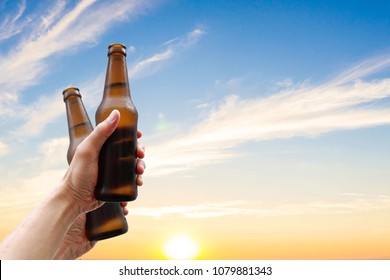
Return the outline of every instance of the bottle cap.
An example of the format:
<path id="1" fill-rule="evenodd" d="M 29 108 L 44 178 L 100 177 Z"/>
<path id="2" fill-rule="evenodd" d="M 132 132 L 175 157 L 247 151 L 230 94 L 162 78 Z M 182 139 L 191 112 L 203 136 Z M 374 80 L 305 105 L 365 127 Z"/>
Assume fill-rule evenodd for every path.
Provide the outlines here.
<path id="1" fill-rule="evenodd" d="M 119 53 L 124 55 L 125 57 L 126 55 L 126 46 L 122 44 L 116 43 L 117 44 L 112 44 L 108 46 L 108 56 L 113 53 Z"/>
<path id="2" fill-rule="evenodd" d="M 64 101 L 69 97 L 73 95 L 76 95 L 80 97 L 81 99 L 81 95 L 79 89 L 79 88 L 74 87 L 70 87 L 66 89 L 63 92 L 63 99 Z"/>

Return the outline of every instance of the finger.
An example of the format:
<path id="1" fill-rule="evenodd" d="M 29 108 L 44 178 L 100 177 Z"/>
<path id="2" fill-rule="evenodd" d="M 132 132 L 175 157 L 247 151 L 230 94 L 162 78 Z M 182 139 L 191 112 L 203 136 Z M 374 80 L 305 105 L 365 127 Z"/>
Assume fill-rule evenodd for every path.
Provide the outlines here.
<path id="1" fill-rule="evenodd" d="M 85 140 L 85 145 L 88 145 L 99 151 L 109 136 L 113 133 L 117 126 L 119 122 L 120 116 L 120 114 L 118 110 L 113 110 L 109 116 L 102 122 L 98 125 L 96 127 L 92 132 Z"/>
<path id="2" fill-rule="evenodd" d="M 145 146 L 143 144 L 139 143 L 137 143 L 137 157 L 140 158 L 144 158 L 145 154 Z"/>
<path id="3" fill-rule="evenodd" d="M 122 206 L 123 214 L 126 215 L 129 213 L 129 212 L 127 208 L 125 207 L 129 204 L 126 202 L 120 202 L 121 208 Z"/>
<path id="4" fill-rule="evenodd" d="M 136 182 L 137 186 L 142 186 L 143 184 L 143 179 L 141 175 L 137 175 Z"/>
<path id="5" fill-rule="evenodd" d="M 137 130 L 137 138 L 141 138 L 142 136 L 142 132 L 139 130 Z"/>
<path id="6" fill-rule="evenodd" d="M 136 169 L 136 173 L 140 175 L 142 175 L 143 174 L 146 167 L 145 162 L 141 159 L 137 159 Z"/>

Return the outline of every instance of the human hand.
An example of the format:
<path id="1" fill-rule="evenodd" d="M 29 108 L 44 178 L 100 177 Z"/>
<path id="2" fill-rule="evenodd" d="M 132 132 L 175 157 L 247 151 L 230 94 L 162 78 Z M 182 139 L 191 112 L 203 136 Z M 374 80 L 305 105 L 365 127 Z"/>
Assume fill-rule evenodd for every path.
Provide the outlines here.
<path id="1" fill-rule="evenodd" d="M 103 202 L 98 202 L 94 195 L 94 189 L 97 183 L 98 163 L 100 149 L 109 136 L 110 136 L 117 126 L 119 122 L 120 115 L 118 110 L 113 110 L 109 117 L 98 125 L 96 127 L 93 131 L 77 148 L 73 159 L 62 181 L 64 188 L 63 195 L 67 200 L 77 207 L 76 211 L 81 214 L 97 208 Z M 141 174 L 145 168 L 145 164 L 142 159 L 144 156 L 144 148 L 138 143 L 137 150 L 137 157 L 138 157 L 136 169 L 137 177 L 137 185 L 142 185 L 143 182 Z M 141 137 L 142 133 L 138 131 L 137 136 Z"/>
<path id="2" fill-rule="evenodd" d="M 78 146 L 71 165 L 68 170 L 64 178 L 67 187 L 68 195 L 76 198 L 74 203 L 80 203 L 80 210 L 83 211 L 76 219 L 68 231 L 61 245 L 56 253 L 55 258 L 66 259 L 74 259 L 79 257 L 92 249 L 96 242 L 89 241 L 86 236 L 85 229 L 86 216 L 85 212 L 92 210 L 103 203 L 97 202 L 93 195 L 94 188 L 97 180 L 97 163 L 100 149 L 104 142 L 114 130 L 119 120 L 119 112 L 115 111 L 109 118 L 97 126 L 93 132 Z M 145 155 L 145 149 L 143 145 L 138 142 L 137 149 L 137 163 L 136 167 L 137 181 L 138 187 L 143 185 L 142 175 L 145 169 L 145 163 L 143 159 Z M 125 216 L 128 215 L 127 202 L 120 202 Z M 142 133 L 138 130 L 136 138 L 142 138 Z M 92 176 L 84 176 L 89 173 Z"/>
<path id="3" fill-rule="evenodd" d="M 86 219 L 86 213 L 81 213 L 76 219 L 69 229 L 64 238 L 62 243 L 55 254 L 54 259 L 71 260 L 76 259 L 83 255 L 92 249 L 96 245 L 97 241 L 91 241 L 87 238 L 85 229 Z M 128 215 L 127 202 L 120 202 L 124 215 Z"/>

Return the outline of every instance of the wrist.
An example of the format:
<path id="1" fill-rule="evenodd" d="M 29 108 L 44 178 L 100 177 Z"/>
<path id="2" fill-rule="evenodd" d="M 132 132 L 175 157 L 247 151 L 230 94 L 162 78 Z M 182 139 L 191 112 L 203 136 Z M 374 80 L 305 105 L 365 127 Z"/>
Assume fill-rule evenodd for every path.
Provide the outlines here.
<path id="1" fill-rule="evenodd" d="M 54 191 L 50 199 L 48 199 L 55 203 L 56 207 L 57 208 L 64 213 L 64 217 L 65 217 L 72 221 L 77 218 L 77 216 L 83 212 L 80 208 L 79 204 L 69 192 L 67 190 L 65 181 L 61 181 L 59 185 Z"/>

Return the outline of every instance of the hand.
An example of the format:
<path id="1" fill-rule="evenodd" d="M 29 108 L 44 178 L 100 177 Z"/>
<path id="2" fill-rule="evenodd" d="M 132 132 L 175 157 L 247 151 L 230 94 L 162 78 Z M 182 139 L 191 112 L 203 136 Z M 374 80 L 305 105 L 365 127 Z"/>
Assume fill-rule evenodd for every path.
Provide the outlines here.
<path id="1" fill-rule="evenodd" d="M 72 162 L 65 175 L 59 183 L 47 196 L 0 244 L 0 259 L 51 259 L 55 257 L 70 258 L 76 258 L 93 247 L 94 243 L 87 243 L 84 230 L 85 224 L 85 213 L 92 210 L 101 205 L 94 197 L 93 193 L 97 180 L 99 152 L 103 144 L 116 128 L 120 117 L 119 111 L 114 110 L 106 120 L 98 125 L 95 129 L 77 148 Z M 141 175 L 145 167 L 143 160 L 144 149 L 136 153 L 141 158 L 137 161 L 138 185 L 143 184 Z M 126 209 L 126 203 L 121 206 Z M 124 209 L 125 215 L 128 210 Z"/>
<path id="2" fill-rule="evenodd" d="M 103 144 L 116 128 L 119 122 L 120 115 L 118 110 L 114 110 L 107 119 L 102 122 L 93 130 L 91 134 L 80 143 L 76 150 L 72 161 L 63 179 L 64 191 L 64 196 L 70 203 L 76 207 L 76 210 L 79 214 L 87 212 L 97 208 L 101 204 L 94 198 L 94 189 L 97 182 L 99 153 Z"/>
<path id="3" fill-rule="evenodd" d="M 79 215 L 66 234 L 62 244 L 56 253 L 55 258 L 66 259 L 74 259 L 79 257 L 93 248 L 96 243 L 88 240 L 85 233 L 85 228 L 86 216 L 84 211 L 92 210 L 103 204 L 97 202 L 93 195 L 93 191 L 97 180 L 97 163 L 100 149 L 104 142 L 113 131 L 119 121 L 119 112 L 116 111 L 111 114 L 109 118 L 97 126 L 93 132 L 80 144 L 75 153 L 73 161 L 66 174 L 64 180 L 69 180 L 67 184 L 69 195 L 75 197 L 76 203 L 80 203 L 82 214 Z M 142 178 L 145 168 L 145 164 L 143 160 L 145 153 L 145 147 L 138 142 L 137 149 L 137 163 L 136 167 L 137 179 L 137 185 L 142 186 L 143 182 Z M 124 214 L 128 215 L 127 202 L 121 202 Z M 137 135 L 138 139 L 142 137 L 142 133 L 138 130 Z M 85 176 L 85 174 L 91 174 L 91 176 Z"/>
<path id="4" fill-rule="evenodd" d="M 77 207 L 76 211 L 81 214 L 97 208 L 103 202 L 98 202 L 95 198 L 94 191 L 97 181 L 98 165 L 99 153 L 102 146 L 118 125 L 120 116 L 119 111 L 113 110 L 109 117 L 98 125 L 94 130 L 77 148 L 73 159 L 63 179 L 64 189 L 64 197 L 70 202 Z M 138 156 L 136 171 L 138 175 L 137 178 L 137 184 L 142 186 L 142 176 L 140 176 L 145 167 L 145 163 L 141 160 L 144 155 L 144 149 L 138 145 L 137 148 L 137 158 Z M 138 132 L 136 136 L 141 137 L 142 133 Z"/>
<path id="5" fill-rule="evenodd" d="M 76 259 L 83 255 L 92 249 L 98 241 L 89 241 L 86 236 L 85 228 L 86 218 L 86 214 L 84 213 L 78 216 L 66 234 L 62 243 L 56 253 L 53 259 L 71 260 Z M 128 214 L 127 206 L 127 202 L 121 202 L 122 210 L 123 208 L 124 216 Z"/>

